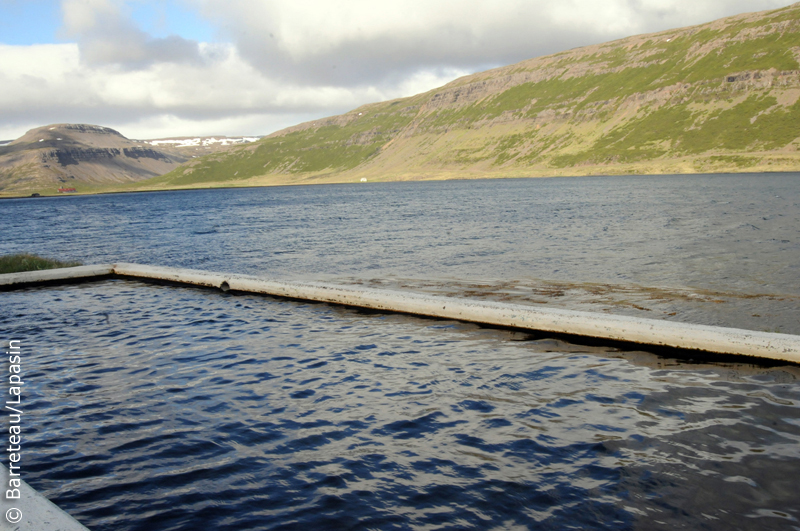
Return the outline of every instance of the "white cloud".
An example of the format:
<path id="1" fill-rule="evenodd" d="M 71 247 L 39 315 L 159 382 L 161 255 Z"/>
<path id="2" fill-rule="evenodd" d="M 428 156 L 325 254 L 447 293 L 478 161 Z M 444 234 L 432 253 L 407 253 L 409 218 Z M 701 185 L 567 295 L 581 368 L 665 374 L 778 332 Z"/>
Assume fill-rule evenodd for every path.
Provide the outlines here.
<path id="1" fill-rule="evenodd" d="M 5 119 L 42 107 L 91 105 L 96 103 L 90 92 L 85 88 L 85 75 L 78 61 L 79 54 L 77 45 L 71 44 L 58 45 L 10 46 L 0 45 L 0 79 L 3 89 L 3 96 L 0 100 L 0 113 Z"/>
<path id="2" fill-rule="evenodd" d="M 66 37 L 76 39 L 80 47 L 82 61 L 90 65 L 103 65 L 112 64 L 131 69 L 146 67 L 155 63 L 195 63 L 201 59 L 197 43 L 173 34 L 164 38 L 154 38 L 135 26 L 125 8 L 125 3 L 121 0 L 62 0 L 63 24 L 62 32 Z"/>
<path id="3" fill-rule="evenodd" d="M 4 93 L 0 101 L 0 139 L 18 138 L 28 129 L 51 123 L 68 122 L 94 123 L 119 129 L 124 135 L 151 138 L 165 135 L 228 134 L 262 135 L 307 120 L 345 111 L 365 103 L 408 95 L 436 87 L 465 72 L 449 71 L 442 73 L 422 72 L 405 80 L 391 90 L 382 90 L 372 86 L 354 88 L 288 84 L 272 81 L 243 60 L 232 45 L 201 44 L 200 51 L 205 60 L 198 64 L 180 64 L 158 63 L 134 71 L 117 65 L 84 65 L 78 44 L 28 46 L 0 46 L 0 80 Z"/>
<path id="4" fill-rule="evenodd" d="M 736 13 L 788 6 L 787 0 L 607 0 L 599 3 L 593 0 L 499 0 L 493 3 L 475 0 L 410 0 L 380 4 L 365 0 L 322 1 L 230 0 L 180 0 L 219 28 L 222 44 L 199 43 L 176 35 L 156 38 L 137 27 L 129 10 L 131 0 L 62 0 L 63 36 L 74 42 L 63 45 L 0 46 L 0 139 L 18 137 L 28 128 L 59 122 L 84 122 L 112 126 L 129 136 L 147 137 L 206 134 L 268 134 L 276 129 L 310 119 L 340 113 L 366 103 L 407 96 L 433 89 L 465 74 L 587 44 L 642 33 L 701 23 Z"/>
<path id="5" fill-rule="evenodd" d="M 391 86 L 423 69 L 456 68 L 473 71 L 492 66 L 499 66 L 578 46 L 602 42 L 626 36 L 700 23 L 744 11 L 765 9 L 787 5 L 786 0 L 730 0 L 724 3 L 717 0 L 606 0 L 499 0 L 491 3 L 483 0 L 409 0 L 377 4 L 367 0 L 331 2 L 324 0 L 298 0 L 291 2 L 272 0 L 191 0 L 209 20 L 215 20 L 247 61 L 270 77 L 302 83 L 353 86 L 365 84 Z"/>
<path id="6" fill-rule="evenodd" d="M 112 124 L 108 126 L 118 130 L 125 136 L 132 139 L 147 139 L 192 136 L 211 136 L 218 135 L 237 136 L 260 136 L 268 132 L 282 129 L 314 118 L 314 115 L 298 114 L 267 114 L 258 114 L 236 115 L 218 118 L 195 120 L 182 118 L 169 114 L 160 114 L 121 124 Z"/>

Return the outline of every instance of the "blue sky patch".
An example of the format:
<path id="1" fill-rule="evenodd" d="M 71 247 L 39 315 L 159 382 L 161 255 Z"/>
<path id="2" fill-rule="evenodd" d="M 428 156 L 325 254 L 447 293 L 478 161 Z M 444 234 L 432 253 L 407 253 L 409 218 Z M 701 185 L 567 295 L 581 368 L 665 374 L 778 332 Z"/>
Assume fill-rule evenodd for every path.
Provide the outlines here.
<path id="1" fill-rule="evenodd" d="M 178 35 L 186 39 L 201 42 L 211 42 L 215 41 L 216 30 L 210 23 L 202 18 L 196 11 L 189 8 L 184 2 L 176 1 L 161 2 L 149 1 L 140 1 L 127 4 L 127 9 L 136 26 L 156 38 L 163 38 L 172 35 Z"/>
<path id="2" fill-rule="evenodd" d="M 8 45 L 27 45 L 65 42 L 65 39 L 59 37 L 59 31 L 62 25 L 62 12 L 59 0 L 0 0 L 0 43 Z M 215 42 L 217 33 L 214 27 L 183 1 L 137 1 L 126 3 L 123 7 L 123 16 L 130 19 L 137 27 L 156 38 L 178 35 L 186 39 L 201 42 Z"/>
<path id="3" fill-rule="evenodd" d="M 56 38 L 57 31 L 61 26 L 61 15 L 60 2 L 56 0 L 0 0 L 0 43 L 10 45 L 20 45 L 43 44 L 59 42 Z"/>

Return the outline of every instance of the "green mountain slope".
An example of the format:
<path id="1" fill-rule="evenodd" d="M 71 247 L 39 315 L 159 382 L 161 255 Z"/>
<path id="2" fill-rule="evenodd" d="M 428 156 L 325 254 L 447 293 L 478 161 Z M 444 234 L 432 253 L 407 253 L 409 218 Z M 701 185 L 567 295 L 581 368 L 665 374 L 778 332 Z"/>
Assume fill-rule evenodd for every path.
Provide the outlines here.
<path id="1" fill-rule="evenodd" d="M 800 3 L 782 9 L 727 18 L 704 25 L 639 36 L 568 51 L 460 78 L 441 88 L 409 98 L 368 105 L 339 116 L 302 124 L 279 132 L 249 146 L 195 160 L 163 176 L 145 182 L 148 188 L 350 181 L 365 178 L 372 180 L 634 173 L 800 170 Z"/>

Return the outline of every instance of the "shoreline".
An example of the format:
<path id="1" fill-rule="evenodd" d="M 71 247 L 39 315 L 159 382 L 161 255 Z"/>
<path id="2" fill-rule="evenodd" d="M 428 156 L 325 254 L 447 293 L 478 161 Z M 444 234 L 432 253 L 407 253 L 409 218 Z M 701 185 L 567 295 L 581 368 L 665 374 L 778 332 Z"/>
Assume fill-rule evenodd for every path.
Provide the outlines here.
<path id="1" fill-rule="evenodd" d="M 386 179 L 363 182 L 355 180 L 304 182 L 285 182 L 256 184 L 243 181 L 239 184 L 212 186 L 199 186 L 191 185 L 176 187 L 152 189 L 117 190 L 105 190 L 94 192 L 58 193 L 51 195 L 40 195 L 35 197 L 31 195 L 3 195 L 0 191 L 0 200 L 39 199 L 124 194 L 151 193 L 201 190 L 261 188 L 327 185 L 343 185 L 356 184 L 361 185 L 395 183 L 494 180 L 539 179 L 562 179 L 606 177 L 637 177 L 682 176 L 691 177 L 759 175 L 800 175 L 800 169 L 795 170 L 761 171 L 747 171 L 737 172 L 733 171 L 704 173 L 617 173 L 582 175 L 509 176 L 462 177 L 425 177 L 414 179 Z"/>

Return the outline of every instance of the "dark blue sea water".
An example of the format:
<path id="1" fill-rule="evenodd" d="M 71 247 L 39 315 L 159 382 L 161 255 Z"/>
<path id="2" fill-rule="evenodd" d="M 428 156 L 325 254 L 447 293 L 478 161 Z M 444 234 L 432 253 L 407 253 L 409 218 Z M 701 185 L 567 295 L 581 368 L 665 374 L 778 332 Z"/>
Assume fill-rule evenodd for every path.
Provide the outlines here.
<path id="1" fill-rule="evenodd" d="M 800 304 L 800 174 L 761 174 L 753 175 L 610 177 L 387 183 L 191 191 L 9 200 L 0 202 L 1 253 L 31 252 L 90 263 L 124 261 L 280 277 L 355 282 L 470 296 L 744 328 L 800 334 L 796 310 Z"/>
<path id="2" fill-rule="evenodd" d="M 276 299 L 118 280 L 0 293 L 0 340 L 22 339 L 24 376 L 23 478 L 93 530 L 296 529 L 800 529 L 800 369 L 792 366 L 763 367 L 745 363 L 688 363 L 642 351 L 624 352 L 465 324 Z M 652 177 L 423 183 L 206 191 L 2 201 L 2 254 L 27 250 L 90 263 L 128 261 L 294 278 L 336 280 L 538 304 L 628 312 L 649 316 L 798 332 L 800 176 Z"/>

